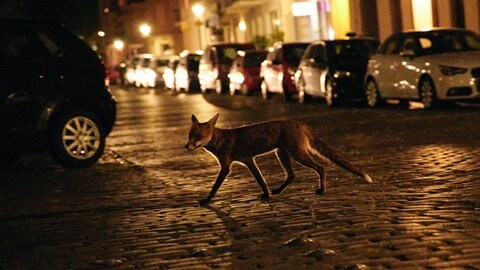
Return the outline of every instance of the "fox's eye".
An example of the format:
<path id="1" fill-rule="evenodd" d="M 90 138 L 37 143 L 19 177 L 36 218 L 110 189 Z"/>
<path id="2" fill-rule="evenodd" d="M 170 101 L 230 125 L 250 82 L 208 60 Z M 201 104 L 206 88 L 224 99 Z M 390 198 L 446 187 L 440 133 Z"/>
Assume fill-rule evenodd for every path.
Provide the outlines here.
<path id="1" fill-rule="evenodd" d="M 202 139 L 202 136 L 200 135 L 196 135 L 195 138 L 196 139 L 198 140 Z"/>

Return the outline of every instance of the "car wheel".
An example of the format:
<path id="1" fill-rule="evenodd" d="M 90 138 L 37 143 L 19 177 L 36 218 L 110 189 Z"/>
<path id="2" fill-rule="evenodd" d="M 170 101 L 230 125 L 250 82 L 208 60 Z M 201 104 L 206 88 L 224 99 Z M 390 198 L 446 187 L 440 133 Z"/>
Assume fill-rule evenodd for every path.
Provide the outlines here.
<path id="1" fill-rule="evenodd" d="M 309 94 L 305 93 L 305 83 L 303 77 L 300 77 L 297 87 L 298 91 L 298 99 L 299 103 L 306 103 L 310 101 L 311 97 Z"/>
<path id="2" fill-rule="evenodd" d="M 435 87 L 433 81 L 429 78 L 425 78 L 423 79 L 422 79 L 419 85 L 419 92 L 420 100 L 423 105 L 425 109 L 429 109 L 433 108 L 438 105 L 438 99 L 436 93 Z"/>
<path id="3" fill-rule="evenodd" d="M 50 137 L 49 150 L 54 159 L 61 165 L 66 168 L 83 168 L 95 164 L 103 153 L 105 145 L 105 133 L 101 122 L 95 114 L 89 111 L 82 109 L 73 109 L 55 119 L 51 126 L 50 133 Z"/>
<path id="4" fill-rule="evenodd" d="M 365 88 L 366 102 L 368 106 L 373 107 L 379 106 L 383 104 L 383 101 L 380 95 L 380 93 L 378 87 L 374 79 L 369 79 L 366 84 Z"/>
<path id="5" fill-rule="evenodd" d="M 328 76 L 325 81 L 325 89 L 326 93 L 325 94 L 325 98 L 327 106 L 331 107 L 338 106 L 339 102 L 339 97 L 337 93 L 335 93 L 335 91 L 332 80 Z"/>
<path id="6" fill-rule="evenodd" d="M 263 80 L 261 84 L 261 90 L 262 98 L 265 99 L 270 99 L 272 94 L 269 91 L 267 84 L 265 80 Z"/>
<path id="7" fill-rule="evenodd" d="M 215 82 L 215 90 L 217 94 L 217 95 L 221 95 L 223 91 L 223 87 L 221 79 L 216 79 Z"/>
<path id="8" fill-rule="evenodd" d="M 235 87 L 233 83 L 230 83 L 229 86 L 229 92 L 230 96 L 234 96 L 236 91 Z"/>
<path id="9" fill-rule="evenodd" d="M 245 96 L 249 96 L 251 93 L 250 89 L 248 87 L 245 83 L 242 83 L 241 86 L 240 90 L 243 95 Z"/>
<path id="10" fill-rule="evenodd" d="M 292 92 L 291 94 L 288 90 L 288 88 L 284 82 L 282 84 L 282 91 L 284 96 L 284 100 L 287 102 L 291 102 L 292 100 Z"/>
<path id="11" fill-rule="evenodd" d="M 18 153 L 14 152 L 4 152 L 0 153 L 0 170 L 3 169 L 8 169 L 12 167 L 17 161 L 20 155 Z"/>

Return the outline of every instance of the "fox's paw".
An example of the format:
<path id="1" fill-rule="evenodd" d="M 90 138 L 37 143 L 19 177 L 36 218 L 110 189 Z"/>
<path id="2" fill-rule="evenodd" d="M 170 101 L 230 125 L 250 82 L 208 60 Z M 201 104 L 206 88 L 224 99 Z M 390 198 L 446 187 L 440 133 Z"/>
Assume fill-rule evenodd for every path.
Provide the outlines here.
<path id="1" fill-rule="evenodd" d="M 207 199 L 203 199 L 199 201 L 200 206 L 205 206 L 209 204 L 210 200 L 211 199 L 205 198 Z"/>
<path id="2" fill-rule="evenodd" d="M 274 189 L 271 191 L 272 195 L 277 195 L 281 193 L 283 191 L 280 189 Z"/>
<path id="3" fill-rule="evenodd" d="M 322 195 L 326 192 L 325 191 L 323 188 L 320 188 L 316 189 L 315 193 L 318 195 Z"/>
<path id="4" fill-rule="evenodd" d="M 263 193 L 258 197 L 262 200 L 268 200 L 270 197 L 271 196 L 267 193 Z"/>

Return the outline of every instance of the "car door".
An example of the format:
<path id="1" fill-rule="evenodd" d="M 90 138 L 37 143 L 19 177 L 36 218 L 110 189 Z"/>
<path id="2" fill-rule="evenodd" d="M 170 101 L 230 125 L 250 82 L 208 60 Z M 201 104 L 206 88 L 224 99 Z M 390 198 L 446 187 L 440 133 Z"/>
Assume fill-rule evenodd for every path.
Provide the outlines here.
<path id="1" fill-rule="evenodd" d="M 26 148 L 30 137 L 37 138 L 31 135 L 39 127 L 39 123 L 52 85 L 51 84 L 53 69 L 48 67 L 48 63 L 50 59 L 48 51 L 34 33 L 33 29 L 27 25 L 13 24 L 2 24 L 0 27 L 0 130 L 3 139 L 7 138 L 7 141 L 2 141 L 2 144 L 7 143 L 11 140 L 16 139 L 13 143 L 23 141 Z"/>
<path id="2" fill-rule="evenodd" d="M 319 96 L 324 96 L 326 92 L 322 91 L 325 80 L 326 72 L 328 68 L 327 61 L 326 44 L 322 43 L 323 44 L 316 45 L 316 49 L 314 51 L 311 59 L 309 59 L 310 65 L 310 75 L 311 77 L 307 93 L 311 93 L 312 95 Z"/>
<path id="3" fill-rule="evenodd" d="M 401 46 L 399 35 L 394 35 L 385 41 L 378 54 L 375 55 L 369 63 L 370 73 L 376 74 L 375 77 L 380 93 L 383 98 L 396 98 L 401 96 L 399 92 L 398 85 L 399 72 L 403 58 L 400 54 L 401 50 L 400 46 Z"/>
<path id="4" fill-rule="evenodd" d="M 314 44 L 309 47 L 303 56 L 298 68 L 301 70 L 302 79 L 305 87 L 305 92 L 310 95 L 317 95 L 317 96 L 321 94 L 320 89 L 320 78 L 321 72 L 318 71 L 321 69 L 321 62 L 325 62 L 322 58 L 323 44 Z"/>

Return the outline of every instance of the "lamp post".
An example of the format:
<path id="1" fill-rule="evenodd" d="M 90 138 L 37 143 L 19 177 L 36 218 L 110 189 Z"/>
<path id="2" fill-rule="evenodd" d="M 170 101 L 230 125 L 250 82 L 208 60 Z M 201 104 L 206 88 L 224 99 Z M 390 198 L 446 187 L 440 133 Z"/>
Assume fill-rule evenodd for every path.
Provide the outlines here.
<path id="1" fill-rule="evenodd" d="M 201 50 L 203 47 L 201 28 L 201 27 L 203 23 L 202 19 L 203 13 L 204 15 L 205 7 L 201 4 L 198 3 L 192 6 L 192 11 L 195 17 L 195 23 L 198 27 L 199 42 L 199 46 Z"/>

